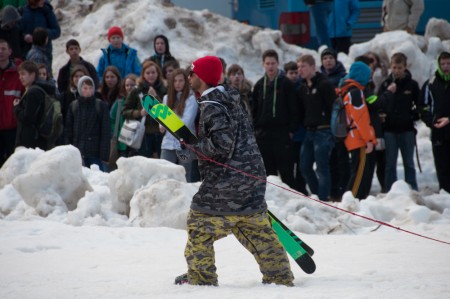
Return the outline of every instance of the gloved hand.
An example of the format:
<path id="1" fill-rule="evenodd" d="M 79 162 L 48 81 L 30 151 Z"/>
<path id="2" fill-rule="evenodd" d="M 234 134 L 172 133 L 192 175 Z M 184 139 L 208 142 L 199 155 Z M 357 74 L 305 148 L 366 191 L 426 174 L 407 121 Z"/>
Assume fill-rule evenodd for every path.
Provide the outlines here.
<path id="1" fill-rule="evenodd" d="M 182 138 L 180 141 L 181 148 L 180 150 L 176 150 L 176 153 L 180 161 L 186 162 L 190 162 L 195 159 L 195 156 L 193 152 L 188 148 L 187 148 L 186 144 Z"/>
<path id="2" fill-rule="evenodd" d="M 176 153 L 179 160 L 183 162 L 190 162 L 195 159 L 195 156 L 193 152 L 188 148 L 184 147 L 179 150 L 176 150 Z"/>

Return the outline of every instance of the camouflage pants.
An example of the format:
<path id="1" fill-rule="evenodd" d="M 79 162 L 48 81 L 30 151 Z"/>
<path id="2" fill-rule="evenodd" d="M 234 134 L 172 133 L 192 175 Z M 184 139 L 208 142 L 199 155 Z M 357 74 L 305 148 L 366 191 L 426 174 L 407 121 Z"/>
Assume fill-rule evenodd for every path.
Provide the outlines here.
<path id="1" fill-rule="evenodd" d="M 202 213 L 192 210 L 189 211 L 187 222 L 188 239 L 185 251 L 185 255 L 188 266 L 188 280 L 190 284 L 197 285 L 218 285 L 215 262 L 215 256 L 213 244 L 215 241 L 227 236 L 228 234 L 233 233 L 238 240 L 254 257 L 259 265 L 260 270 L 263 275 L 262 283 L 272 283 L 293 286 L 293 275 L 290 269 L 289 261 L 287 255 L 276 234 L 271 227 L 270 221 L 266 213 L 259 213 L 251 215 L 216 216 Z"/>

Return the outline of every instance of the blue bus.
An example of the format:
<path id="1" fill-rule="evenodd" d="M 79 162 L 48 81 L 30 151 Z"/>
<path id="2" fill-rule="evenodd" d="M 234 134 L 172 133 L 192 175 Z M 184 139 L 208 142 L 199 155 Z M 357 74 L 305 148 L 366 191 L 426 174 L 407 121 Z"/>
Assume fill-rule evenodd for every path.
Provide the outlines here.
<path id="1" fill-rule="evenodd" d="M 279 29 L 282 33 L 283 38 L 286 42 L 316 49 L 318 45 L 315 36 L 316 29 L 314 24 L 311 20 L 308 7 L 303 0 L 232 0 L 232 18 L 241 22 L 260 27 L 267 28 Z M 368 41 L 383 30 L 381 25 L 382 11 L 382 1 L 364 0 L 360 0 L 361 13 L 358 22 L 353 29 L 352 43 L 356 43 Z M 426 0 L 424 13 L 422 15 L 416 31 L 417 34 L 423 34 L 428 20 L 432 17 L 441 18 L 450 21 L 450 0 Z"/>

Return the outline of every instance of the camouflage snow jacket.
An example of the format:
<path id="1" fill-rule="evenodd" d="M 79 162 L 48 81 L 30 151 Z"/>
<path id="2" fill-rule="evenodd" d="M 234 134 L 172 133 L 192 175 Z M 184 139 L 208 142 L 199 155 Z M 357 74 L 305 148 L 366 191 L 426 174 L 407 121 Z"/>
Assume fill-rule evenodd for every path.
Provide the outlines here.
<path id="1" fill-rule="evenodd" d="M 219 86 L 207 94 L 201 97 L 199 101 L 200 112 L 199 135 L 199 142 L 194 146 L 195 150 L 216 161 L 239 170 L 261 178 L 266 177 L 263 161 L 255 139 L 252 126 L 247 115 L 240 104 L 239 93 L 235 90 L 228 87 Z M 203 181 L 198 192 L 193 198 L 191 209 L 207 214 L 220 215 L 246 215 L 267 210 L 267 206 L 264 198 L 266 186 L 265 182 L 245 175 L 237 171 L 199 158 L 199 168 Z"/>

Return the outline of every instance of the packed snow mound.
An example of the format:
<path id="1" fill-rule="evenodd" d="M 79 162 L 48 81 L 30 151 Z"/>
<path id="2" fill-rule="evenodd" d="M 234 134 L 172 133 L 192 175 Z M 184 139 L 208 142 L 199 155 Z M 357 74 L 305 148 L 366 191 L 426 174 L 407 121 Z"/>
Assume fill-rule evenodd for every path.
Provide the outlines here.
<path id="1" fill-rule="evenodd" d="M 186 182 L 185 177 L 185 171 L 183 167 L 162 159 L 150 159 L 140 156 L 126 158 L 120 158 L 117 162 L 118 166 L 118 170 L 112 173 L 109 177 L 109 185 L 111 192 L 111 198 L 114 211 L 122 214 L 129 215 L 130 209 L 130 203 L 135 191 L 142 187 L 149 186 L 157 183 L 162 180 L 169 179 L 173 179 Z M 139 171 L 139 169 L 147 169 L 150 171 Z"/>
<path id="2" fill-rule="evenodd" d="M 103 173 L 96 167 L 88 168 L 82 167 L 80 153 L 75 147 L 69 145 L 57 147 L 47 152 L 29 149 L 18 149 L 8 160 L 0 170 L 3 187 L 0 191 L 0 218 L 7 220 L 17 220 L 32 217 L 44 217 L 48 219 L 77 226 L 92 225 L 117 226 L 168 227 L 181 229 L 185 227 L 186 218 L 193 195 L 198 191 L 200 183 L 186 183 L 184 168 L 164 160 L 140 157 L 122 158 L 118 160 L 118 169 L 110 173 Z M 315 196 L 307 197 L 288 188 L 279 177 L 271 176 L 267 180 L 266 199 L 270 210 L 289 226 L 292 230 L 313 234 L 364 232 L 371 230 L 379 224 L 354 215 L 354 213 L 395 225 L 410 225 L 420 223 L 450 223 L 450 195 L 442 190 L 439 194 L 426 191 L 419 193 L 411 190 L 407 184 L 399 179 L 389 193 L 372 196 L 362 201 L 355 198 L 348 191 L 340 203 L 322 203 Z"/>
<path id="3" fill-rule="evenodd" d="M 443 19 L 433 18 L 432 18 L 428 21 L 425 32 L 425 37 L 429 38 L 432 37 L 437 37 L 442 40 L 450 40 L 450 23 Z"/>
<path id="4" fill-rule="evenodd" d="M 421 87 L 424 82 L 430 78 L 436 69 L 436 59 L 439 53 L 446 50 L 442 41 L 436 38 L 431 39 L 427 39 L 421 36 L 415 35 L 411 35 L 404 31 L 395 31 L 378 34 L 371 40 L 367 42 L 359 44 L 355 44 L 351 47 L 349 55 L 349 63 L 357 57 L 371 51 L 376 53 L 384 63 L 385 65 L 389 65 L 390 57 L 394 54 L 400 52 L 407 56 L 407 67 Z"/>
<path id="5" fill-rule="evenodd" d="M 29 206 L 34 207 L 39 215 L 46 216 L 56 211 L 63 212 L 70 210 L 74 210 L 77 205 L 78 200 L 84 196 L 85 191 L 93 191 L 87 180 L 82 176 L 81 157 L 79 151 L 71 145 L 58 147 L 50 151 L 44 152 L 39 149 L 35 150 L 31 149 L 19 148 L 16 150 L 17 154 L 13 155 L 5 164 L 2 168 L 2 176 L 13 178 L 11 184 Z"/>

